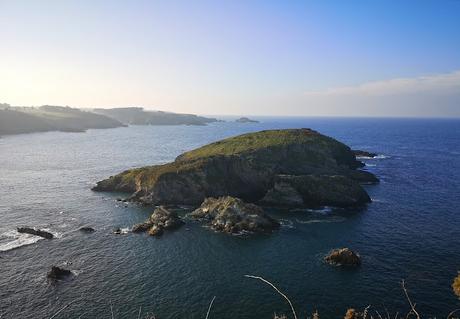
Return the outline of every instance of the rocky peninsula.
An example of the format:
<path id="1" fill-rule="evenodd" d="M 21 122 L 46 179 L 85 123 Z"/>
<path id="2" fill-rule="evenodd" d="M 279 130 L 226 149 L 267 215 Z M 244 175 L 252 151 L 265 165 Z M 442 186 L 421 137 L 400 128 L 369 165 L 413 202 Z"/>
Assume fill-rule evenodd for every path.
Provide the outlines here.
<path id="1" fill-rule="evenodd" d="M 228 196 L 237 197 L 248 203 L 292 207 L 316 207 L 326 205 L 342 207 L 350 207 L 362 205 L 370 202 L 370 198 L 362 187 L 361 183 L 375 183 L 379 180 L 372 174 L 366 171 L 359 170 L 363 165 L 347 145 L 310 129 L 286 129 L 284 130 L 269 130 L 245 134 L 225 139 L 185 153 L 177 157 L 174 162 L 129 170 L 101 181 L 92 189 L 96 191 L 112 191 L 130 193 L 130 200 L 152 205 L 192 205 L 198 207 L 206 198 Z"/>

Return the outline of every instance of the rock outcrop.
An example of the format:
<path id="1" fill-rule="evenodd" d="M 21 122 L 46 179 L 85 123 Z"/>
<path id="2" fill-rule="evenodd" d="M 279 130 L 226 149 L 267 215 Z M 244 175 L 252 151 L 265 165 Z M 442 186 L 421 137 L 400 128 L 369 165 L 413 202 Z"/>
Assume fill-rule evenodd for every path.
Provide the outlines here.
<path id="1" fill-rule="evenodd" d="M 91 233 L 95 231 L 95 229 L 91 227 L 87 226 L 83 226 L 85 227 L 81 227 L 79 230 L 82 232 L 87 233 Z"/>
<path id="2" fill-rule="evenodd" d="M 55 266 L 52 266 L 51 270 L 48 272 L 47 277 L 50 279 L 58 280 L 60 279 L 64 279 L 64 278 L 69 276 L 72 274 L 71 271 L 66 269 Z"/>
<path id="3" fill-rule="evenodd" d="M 279 223 L 264 213 L 263 209 L 256 205 L 250 203 L 246 203 L 240 199 L 228 196 L 219 198 L 207 198 L 198 209 L 189 214 L 190 217 L 196 219 L 206 222 L 209 226 L 215 230 L 228 233 L 255 232 L 269 232 L 280 227 Z"/>
<path id="4" fill-rule="evenodd" d="M 137 224 L 132 227 L 132 232 L 136 233 L 141 232 L 145 232 L 147 231 L 149 235 L 154 236 L 158 236 L 162 234 L 164 230 L 172 230 L 178 228 L 185 223 L 178 217 L 176 213 L 172 212 L 161 206 L 156 208 L 152 215 L 143 223 Z"/>
<path id="5" fill-rule="evenodd" d="M 348 248 L 338 248 L 340 249 L 335 249 L 330 252 L 325 258 L 326 262 L 332 265 L 341 266 L 359 266 L 361 263 L 361 259 L 359 255 Z"/>
<path id="6" fill-rule="evenodd" d="M 52 233 L 38 229 L 36 229 L 28 227 L 20 227 L 16 230 L 20 233 L 24 233 L 42 237 L 42 238 L 49 239 L 53 239 L 54 237 L 54 235 Z"/>
<path id="7" fill-rule="evenodd" d="M 131 193 L 131 200 L 153 205 L 200 205 L 206 197 L 234 196 L 248 202 L 256 203 L 264 198 L 266 203 L 279 188 L 280 175 L 290 175 L 292 180 L 291 185 L 299 195 L 290 190 L 294 197 L 289 200 L 305 206 L 329 205 L 352 206 L 359 205 L 369 202 L 369 197 L 363 196 L 365 192 L 358 183 L 374 183 L 379 181 L 372 173 L 357 170 L 364 165 L 357 160 L 352 150 L 347 146 L 331 138 L 309 129 L 289 129 L 285 130 L 271 130 L 245 134 L 219 141 L 185 153 L 177 157 L 175 162 L 129 170 L 97 183 L 93 190 L 98 191 L 114 191 Z M 296 180 L 306 180 L 311 189 L 301 188 Z M 316 193 L 317 182 L 322 188 L 321 195 Z M 355 197 L 337 198 L 342 194 L 347 195 L 349 192 Z M 324 187 L 320 185 L 328 185 L 334 187 Z"/>

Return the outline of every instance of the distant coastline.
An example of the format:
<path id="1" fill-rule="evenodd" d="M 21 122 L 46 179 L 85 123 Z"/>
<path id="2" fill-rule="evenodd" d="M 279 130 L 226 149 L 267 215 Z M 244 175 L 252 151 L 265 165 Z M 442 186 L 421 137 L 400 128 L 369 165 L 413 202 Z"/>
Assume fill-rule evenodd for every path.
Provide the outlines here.
<path id="1" fill-rule="evenodd" d="M 9 104 L 0 104 L 0 136 L 5 135 L 54 131 L 69 132 L 83 132 L 89 129 L 103 129 L 121 127 L 131 125 L 205 125 L 219 120 L 191 114 L 183 114 L 158 111 L 147 111 L 142 108 L 136 107 L 124 108 L 102 109 L 98 108 L 89 110 L 73 108 L 66 106 L 56 106 L 46 105 L 38 107 L 10 106 Z"/>

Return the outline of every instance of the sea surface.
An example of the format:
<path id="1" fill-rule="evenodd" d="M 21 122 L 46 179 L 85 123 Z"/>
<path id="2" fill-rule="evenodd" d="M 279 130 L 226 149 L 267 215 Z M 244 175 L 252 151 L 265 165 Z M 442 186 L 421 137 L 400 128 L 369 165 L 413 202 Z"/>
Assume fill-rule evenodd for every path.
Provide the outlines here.
<path id="1" fill-rule="evenodd" d="M 53 132 L 0 137 L 0 318 L 49 318 L 66 306 L 56 318 L 113 318 L 134 318 L 139 314 L 154 313 L 158 319 L 187 318 L 205 318 L 210 300 L 216 296 L 209 318 L 270 319 L 274 313 L 289 313 L 289 306 L 272 288 L 260 281 L 243 277 L 247 274 L 265 277 L 290 297 L 300 317 L 318 310 L 322 318 L 341 318 L 348 307 L 377 309 L 381 314 L 407 312 L 409 308 L 401 288 L 401 279 L 405 280 L 410 296 L 424 316 L 446 317 L 450 311 L 460 307 L 460 301 L 452 294 L 451 284 L 460 266 L 460 120 L 424 119 L 279 118 L 259 118 L 263 122 L 254 124 L 216 123 L 206 126 L 138 126 L 73 133 Z M 374 201 L 364 209 L 338 210 L 326 207 L 320 210 L 270 211 L 284 225 L 271 235 L 233 236 L 214 232 L 190 220 L 185 227 L 156 239 L 143 234 L 113 235 L 112 230 L 118 226 L 127 231 L 133 224 L 145 220 L 154 209 L 116 201 L 125 194 L 97 193 L 90 190 L 95 182 L 126 169 L 171 161 L 180 153 L 222 138 L 256 130 L 309 127 L 340 140 L 353 148 L 368 150 L 381 154 L 377 159 L 365 160 L 367 169 L 381 178 L 381 184 L 365 187 Z M 345 246 L 356 250 L 362 255 L 362 266 L 356 269 L 342 269 L 324 264 L 322 258 L 331 249 Z M 57 239 L 47 240 L 16 233 L 15 228 L 26 225 L 46 229 L 57 235 Z M 75 274 L 66 281 L 50 283 L 45 276 L 52 265 L 63 265 Z M 78 228 L 89 225 L 97 230 L 91 234 L 81 233 Z"/>

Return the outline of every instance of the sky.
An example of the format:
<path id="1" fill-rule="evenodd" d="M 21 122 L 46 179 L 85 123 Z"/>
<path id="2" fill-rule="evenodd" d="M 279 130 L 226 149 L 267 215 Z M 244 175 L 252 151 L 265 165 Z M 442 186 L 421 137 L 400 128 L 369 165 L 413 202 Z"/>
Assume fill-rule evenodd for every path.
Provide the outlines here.
<path id="1" fill-rule="evenodd" d="M 81 107 L 115 107 L 142 106 L 148 109 L 215 115 L 342 116 L 460 117 L 460 0 L 354 1 L 222 0 L 166 1 L 34 0 L 0 0 L 0 102 L 23 106 L 48 104 Z"/>

